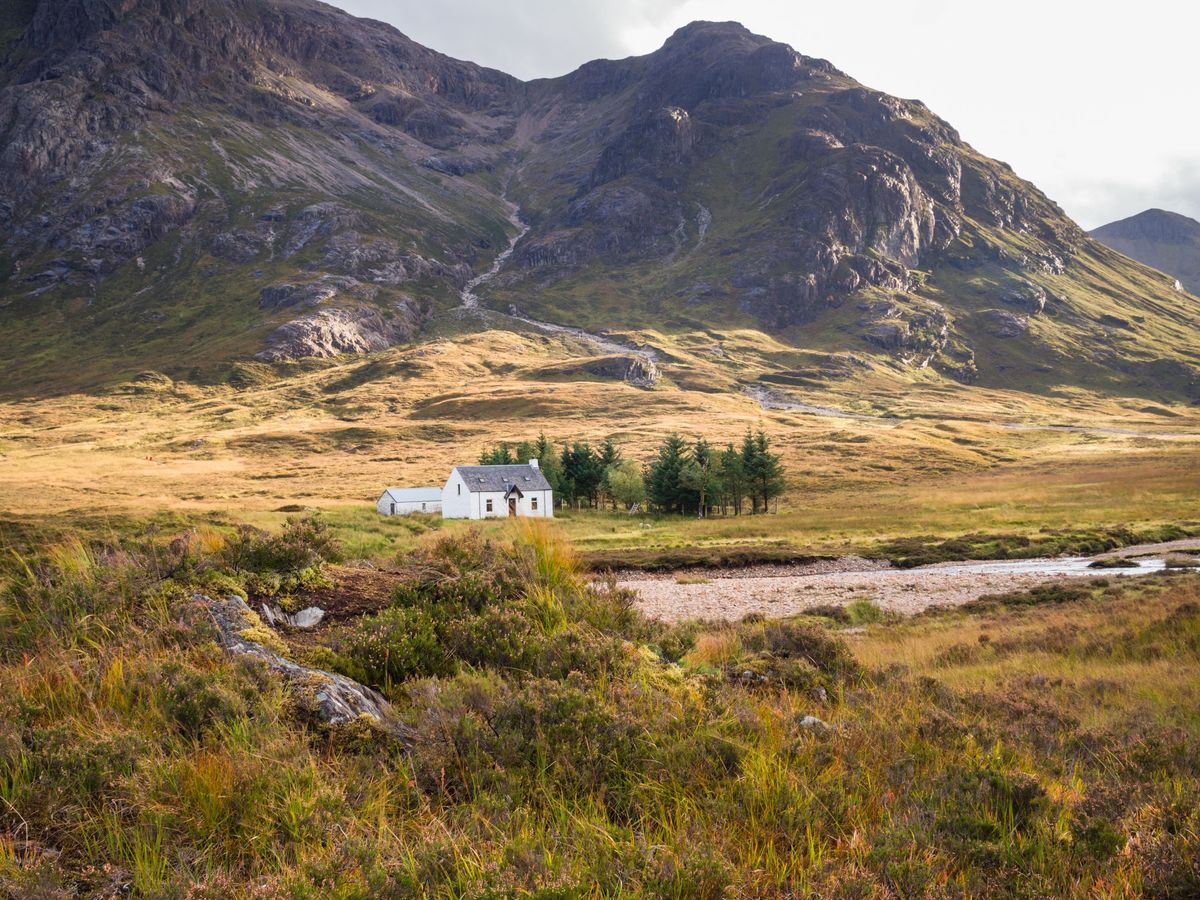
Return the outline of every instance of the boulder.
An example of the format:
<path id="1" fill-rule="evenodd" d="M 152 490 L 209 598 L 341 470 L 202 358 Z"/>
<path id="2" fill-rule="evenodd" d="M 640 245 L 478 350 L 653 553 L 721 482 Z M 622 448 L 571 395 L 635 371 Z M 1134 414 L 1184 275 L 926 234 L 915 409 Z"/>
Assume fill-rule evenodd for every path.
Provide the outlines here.
<path id="1" fill-rule="evenodd" d="M 411 739 L 411 731 L 395 717 L 389 703 L 377 692 L 342 675 L 299 665 L 255 639 L 256 632 L 263 628 L 262 623 L 242 598 L 235 596 L 219 599 L 197 594 L 193 599 L 206 608 L 217 631 L 218 643 L 232 654 L 258 659 L 269 669 L 282 677 L 301 709 L 313 716 L 318 724 L 335 728 L 361 721 L 407 745 Z"/>
<path id="2" fill-rule="evenodd" d="M 318 607 L 307 607 L 294 614 L 289 614 L 279 606 L 263 603 L 261 607 L 263 617 L 271 627 L 281 623 L 301 630 L 308 630 L 317 626 L 323 619 L 325 614 L 323 610 Z"/>
<path id="3" fill-rule="evenodd" d="M 984 331 L 991 336 L 1004 339 L 1019 337 L 1027 332 L 1029 328 L 1029 321 L 1027 317 L 1018 315 L 1005 310 L 988 310 L 979 314 Z"/>
<path id="4" fill-rule="evenodd" d="M 891 351 L 899 350 L 907 346 L 909 339 L 909 331 L 905 323 L 899 322 L 885 322 L 874 326 L 864 334 L 865 340 L 883 349 Z"/>
<path id="5" fill-rule="evenodd" d="M 1006 294 L 1001 298 L 1004 303 L 1018 308 L 1030 315 L 1037 315 L 1044 311 L 1048 297 L 1046 290 L 1035 283 L 1026 281 L 1019 289 Z"/>
<path id="6" fill-rule="evenodd" d="M 264 287 L 260 293 L 259 305 L 261 308 L 274 309 L 286 308 L 296 306 L 315 307 L 336 296 L 342 291 L 355 287 L 359 283 L 351 278 L 326 277 L 316 282 L 305 284 L 282 283 Z"/>

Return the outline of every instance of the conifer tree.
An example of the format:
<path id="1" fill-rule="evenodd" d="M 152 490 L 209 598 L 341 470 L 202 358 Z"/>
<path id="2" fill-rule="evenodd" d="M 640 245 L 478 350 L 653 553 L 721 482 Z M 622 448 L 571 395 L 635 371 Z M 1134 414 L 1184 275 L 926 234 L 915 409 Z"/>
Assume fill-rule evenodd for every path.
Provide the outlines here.
<path id="1" fill-rule="evenodd" d="M 783 494 L 786 488 L 786 483 L 780 455 L 770 451 L 770 442 L 764 431 L 760 429 L 753 438 L 755 465 L 753 472 L 754 484 L 764 512 L 768 512 L 771 500 Z"/>
<path id="2" fill-rule="evenodd" d="M 718 475 L 722 488 L 722 510 L 724 514 L 728 506 L 732 506 L 734 515 L 740 515 L 747 489 L 745 472 L 742 457 L 731 442 L 719 455 Z"/>
<path id="3" fill-rule="evenodd" d="M 682 511 L 684 492 L 681 477 L 687 460 L 687 447 L 685 441 L 677 433 L 673 433 L 665 439 L 649 469 L 646 487 L 648 496 L 655 506 L 667 513 Z"/>

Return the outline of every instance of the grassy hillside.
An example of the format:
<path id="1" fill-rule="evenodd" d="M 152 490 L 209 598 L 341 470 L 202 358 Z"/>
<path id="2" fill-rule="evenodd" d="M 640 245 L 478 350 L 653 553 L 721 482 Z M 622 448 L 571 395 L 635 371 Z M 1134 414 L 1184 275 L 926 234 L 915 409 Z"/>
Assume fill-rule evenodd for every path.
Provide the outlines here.
<path id="1" fill-rule="evenodd" d="M 416 296 L 431 309 L 457 305 L 457 288 L 436 272 L 393 280 L 371 276 L 367 269 L 387 262 L 345 263 L 382 241 L 420 259 L 451 259 L 469 245 L 485 261 L 506 243 L 508 225 L 502 203 L 485 189 L 464 179 L 449 185 L 445 176 L 396 157 L 398 148 L 346 143 L 307 127 L 267 127 L 225 121 L 210 109 L 189 110 L 138 135 L 124 135 L 107 164 L 119 168 L 127 158 L 174 160 L 179 168 L 163 183 L 127 190 L 147 196 L 185 194 L 197 204 L 197 214 L 186 227 L 166 234 L 139 254 L 83 287 L 75 280 L 32 290 L 11 273 L 0 272 L 0 289 L 7 295 L 1 309 L 12 337 L 0 350 L 6 396 L 24 396 L 118 383 L 146 369 L 167 371 L 172 377 L 207 383 L 227 377 L 232 364 L 252 358 L 273 328 L 311 310 L 305 307 L 263 308 L 260 292 L 274 284 L 316 284 L 331 269 L 363 283 L 337 292 L 328 306 L 352 306 L 367 301 L 381 307 Z M 52 248 L 19 262 L 25 274 L 62 264 L 62 248 Z M 233 258 L 216 248 L 230 235 L 249 240 L 248 258 Z M 352 245 L 331 263 L 329 239 L 339 229 L 352 229 Z M 304 218 L 322 204 L 331 204 L 330 221 Z M 106 180 L 94 200 L 103 205 L 103 193 L 120 189 L 119 178 Z M 44 199 L 42 212 L 50 215 L 63 200 L 53 193 Z M 125 176 L 136 182 L 140 174 L 136 169 Z"/>
<path id="2" fill-rule="evenodd" d="M 382 597 L 262 537 L 249 558 L 239 537 L 210 529 L 189 542 L 126 541 L 116 553 L 68 541 L 4 566 L 0 606 L 0 885 L 15 896 L 56 893 L 217 896 L 474 896 L 487 895 L 751 897 L 777 893 L 872 896 L 1191 896 L 1200 886 L 1200 824 L 1196 817 L 1200 618 L 1196 575 L 1163 576 L 1119 584 L 1101 580 L 994 598 L 909 621 L 890 621 L 868 605 L 792 621 L 665 627 L 641 620 L 618 590 L 588 587 L 576 575 L 569 548 L 536 528 L 489 543 L 470 533 L 427 545 L 405 563 L 404 589 Z M 289 645 L 259 625 L 247 639 L 268 641 L 298 660 L 348 672 L 386 692 L 403 727 L 397 739 L 360 725 L 332 731 L 315 722 L 304 691 L 220 649 L 197 592 L 264 591 L 298 583 L 291 565 L 309 565 L 299 582 L 334 593 L 363 612 Z"/>

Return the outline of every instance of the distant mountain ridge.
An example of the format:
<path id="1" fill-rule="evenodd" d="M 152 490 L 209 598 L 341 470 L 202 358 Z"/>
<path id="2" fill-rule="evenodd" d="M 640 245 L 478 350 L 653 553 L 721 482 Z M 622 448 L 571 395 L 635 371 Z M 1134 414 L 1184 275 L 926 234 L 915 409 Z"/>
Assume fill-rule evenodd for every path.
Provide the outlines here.
<path id="1" fill-rule="evenodd" d="M 1200 222 L 1180 214 L 1160 209 L 1150 209 L 1131 217 L 1099 227 L 1089 233 L 1093 238 L 1130 257 L 1178 278 L 1184 287 L 1193 294 L 1200 295 Z"/>
<path id="2" fill-rule="evenodd" d="M 0 326 L 14 338 L 0 345 L 0 375 L 28 390 L 109 383 L 151 368 L 194 380 L 219 378 L 235 360 L 279 361 L 379 350 L 426 335 L 485 325 L 474 305 L 490 312 L 487 327 L 521 327 L 508 313 L 596 331 L 758 329 L 822 359 L 816 367 L 763 360 L 785 379 L 876 368 L 915 377 L 929 371 L 960 382 L 1041 390 L 1057 384 L 1200 397 L 1195 308 L 1163 278 L 1094 242 L 1049 199 L 1008 167 L 977 152 L 923 104 L 868 89 L 830 64 L 728 22 L 692 22 L 646 57 L 590 62 L 564 77 L 526 82 L 422 47 L 384 23 L 359 19 L 314 0 L 20 0 L 0 15 Z"/>

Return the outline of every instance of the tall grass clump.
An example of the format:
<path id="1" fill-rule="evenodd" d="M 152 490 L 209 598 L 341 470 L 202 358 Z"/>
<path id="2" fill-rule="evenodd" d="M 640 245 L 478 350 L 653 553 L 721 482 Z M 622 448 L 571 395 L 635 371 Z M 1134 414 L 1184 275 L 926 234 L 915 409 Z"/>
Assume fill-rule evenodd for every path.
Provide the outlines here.
<path id="1" fill-rule="evenodd" d="M 391 608 L 362 620 L 336 646 L 336 663 L 342 671 L 388 693 L 408 677 L 454 674 L 465 668 L 489 668 L 524 677 L 562 666 L 556 657 L 572 644 L 620 641 L 634 622 L 628 598 L 618 590 L 587 584 L 581 577 L 573 551 L 550 528 L 539 522 L 522 522 L 504 539 L 492 538 L 477 530 L 437 535 L 405 561 L 409 575 L 395 594 Z"/>

